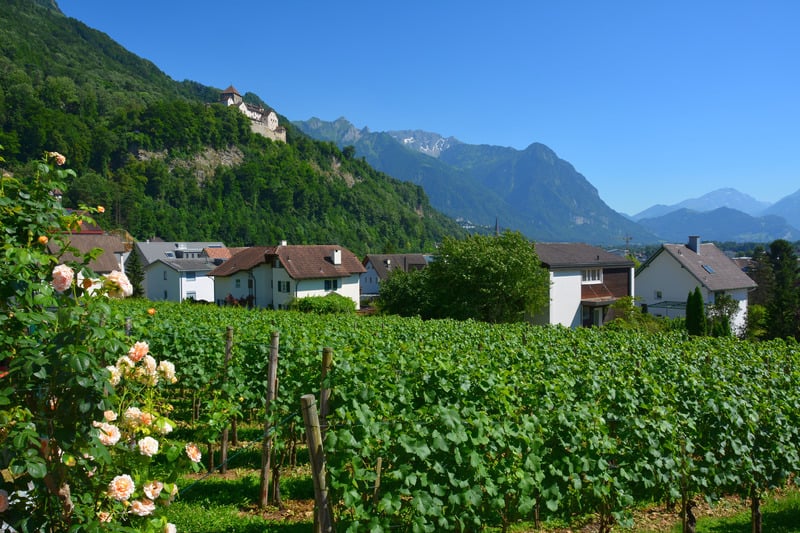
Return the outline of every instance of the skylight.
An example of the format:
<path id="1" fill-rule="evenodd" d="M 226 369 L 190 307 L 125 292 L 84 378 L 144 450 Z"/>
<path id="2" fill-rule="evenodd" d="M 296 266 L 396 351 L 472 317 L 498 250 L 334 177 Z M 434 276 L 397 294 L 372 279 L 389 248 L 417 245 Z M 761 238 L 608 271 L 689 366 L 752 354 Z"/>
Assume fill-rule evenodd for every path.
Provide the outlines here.
<path id="1" fill-rule="evenodd" d="M 714 269 L 709 265 L 703 264 L 702 266 L 707 272 L 711 274 L 715 273 Z"/>

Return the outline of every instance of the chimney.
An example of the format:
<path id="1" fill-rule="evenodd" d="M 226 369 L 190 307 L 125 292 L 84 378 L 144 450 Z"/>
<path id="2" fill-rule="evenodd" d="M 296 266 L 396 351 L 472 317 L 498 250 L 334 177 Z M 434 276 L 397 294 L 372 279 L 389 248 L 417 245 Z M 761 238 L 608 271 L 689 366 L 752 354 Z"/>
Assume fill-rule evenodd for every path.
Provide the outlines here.
<path id="1" fill-rule="evenodd" d="M 285 240 L 281 240 L 280 242 L 280 246 L 287 246 L 287 241 Z"/>
<path id="2" fill-rule="evenodd" d="M 688 248 L 695 252 L 697 254 L 701 253 L 700 252 L 700 246 L 701 242 L 699 236 L 689 236 Z"/>
<path id="3" fill-rule="evenodd" d="M 339 249 L 334 249 L 332 255 L 332 261 L 334 265 L 341 265 L 342 260 L 341 255 L 341 250 Z"/>

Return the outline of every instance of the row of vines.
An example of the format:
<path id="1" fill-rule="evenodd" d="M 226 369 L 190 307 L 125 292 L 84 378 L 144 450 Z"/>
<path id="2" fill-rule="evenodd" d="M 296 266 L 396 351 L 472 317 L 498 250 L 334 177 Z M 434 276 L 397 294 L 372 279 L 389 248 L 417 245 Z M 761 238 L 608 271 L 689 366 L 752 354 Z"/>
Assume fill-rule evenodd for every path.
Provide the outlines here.
<path id="1" fill-rule="evenodd" d="M 298 411 L 301 395 L 319 392 L 321 348 L 332 347 L 335 367 L 327 380 L 333 394 L 325 447 L 334 517 L 339 530 L 476 531 L 488 525 L 505 528 L 516 521 L 595 515 L 606 532 L 614 524 L 630 524 L 633 505 L 659 501 L 689 509 L 693 500 L 735 494 L 752 498 L 754 519 L 759 519 L 758 501 L 765 490 L 786 484 L 800 466 L 800 349 L 782 341 L 754 344 L 726 338 L 691 338 L 677 333 L 660 335 L 448 321 L 424 321 L 391 317 L 332 317 L 178 304 L 158 304 L 152 317 L 141 302 L 127 301 L 118 303 L 131 318 L 135 337 L 147 340 L 152 351 L 176 362 L 184 392 L 199 396 L 212 409 L 215 401 L 227 402 L 241 413 L 257 413 L 264 406 L 270 333 L 280 332 L 279 393 L 267 416 L 277 428 L 276 446 L 290 438 L 280 423 Z M 233 356 L 222 380 L 226 327 L 235 328 Z"/>

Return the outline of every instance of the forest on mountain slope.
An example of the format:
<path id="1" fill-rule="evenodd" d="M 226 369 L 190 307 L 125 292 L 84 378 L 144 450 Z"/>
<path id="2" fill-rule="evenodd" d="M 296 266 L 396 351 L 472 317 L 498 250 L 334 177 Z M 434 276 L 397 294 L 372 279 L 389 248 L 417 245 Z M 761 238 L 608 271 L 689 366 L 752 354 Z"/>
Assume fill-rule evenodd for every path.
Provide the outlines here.
<path id="1" fill-rule="evenodd" d="M 432 208 L 422 187 L 388 177 L 330 142 L 313 141 L 280 117 L 287 130 L 287 143 L 275 142 L 250 132 L 249 120 L 236 109 L 218 104 L 220 90 L 191 81 L 175 82 L 150 62 L 131 54 L 106 35 L 60 13 L 57 8 L 28 0 L 9 0 L 0 15 L 0 154 L 6 161 L 6 170 L 23 176 L 31 174 L 31 163 L 50 150 L 67 155 L 67 166 L 78 173 L 64 194 L 65 206 L 75 207 L 82 203 L 107 207 L 98 220 L 104 229 L 125 229 L 137 239 L 194 240 L 220 240 L 231 246 L 276 244 L 284 238 L 292 243 L 338 243 L 358 253 L 394 251 L 429 251 L 446 235 L 458 236 L 464 231 L 453 221 Z M 257 95 L 245 92 L 244 101 L 268 107 Z"/>

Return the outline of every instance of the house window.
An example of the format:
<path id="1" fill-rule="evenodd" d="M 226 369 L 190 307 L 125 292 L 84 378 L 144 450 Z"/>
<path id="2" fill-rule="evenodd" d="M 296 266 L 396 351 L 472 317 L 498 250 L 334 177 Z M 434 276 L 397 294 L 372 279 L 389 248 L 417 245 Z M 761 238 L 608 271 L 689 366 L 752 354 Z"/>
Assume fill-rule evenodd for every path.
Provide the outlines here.
<path id="1" fill-rule="evenodd" d="M 189 281 L 195 281 L 196 279 L 196 272 L 192 271 L 188 271 L 190 272 L 186 272 L 186 280 Z"/>
<path id="2" fill-rule="evenodd" d="M 338 279 L 336 279 L 326 280 L 328 279 L 324 280 L 324 290 L 327 291 L 334 291 L 338 289 Z"/>
<path id="3" fill-rule="evenodd" d="M 166 280 L 167 280 L 167 273 L 166 269 L 163 273 L 163 279 Z"/>
<path id="4" fill-rule="evenodd" d="M 235 288 L 240 288 L 241 286 L 241 280 L 239 279 L 235 279 Z"/>
<path id="5" fill-rule="evenodd" d="M 253 288 L 253 279 L 248 279 L 248 288 L 251 289 Z"/>
<path id="6" fill-rule="evenodd" d="M 289 293 L 290 291 L 290 282 L 288 281 L 278 281 L 278 292 Z"/>
<path id="7" fill-rule="evenodd" d="M 191 300 L 196 300 L 196 292 L 192 291 L 186 293 L 186 299 Z"/>
<path id="8" fill-rule="evenodd" d="M 598 268 L 596 269 L 589 269 L 583 270 L 582 275 L 582 283 L 587 284 L 598 283 L 602 283 L 602 269 Z"/>
<path id="9" fill-rule="evenodd" d="M 658 290 L 655 293 L 656 298 L 659 300 L 663 299 L 663 296 L 662 291 Z"/>

